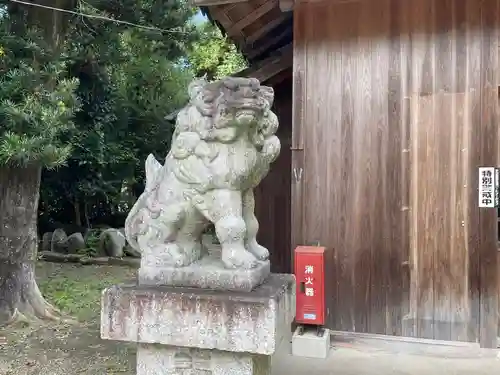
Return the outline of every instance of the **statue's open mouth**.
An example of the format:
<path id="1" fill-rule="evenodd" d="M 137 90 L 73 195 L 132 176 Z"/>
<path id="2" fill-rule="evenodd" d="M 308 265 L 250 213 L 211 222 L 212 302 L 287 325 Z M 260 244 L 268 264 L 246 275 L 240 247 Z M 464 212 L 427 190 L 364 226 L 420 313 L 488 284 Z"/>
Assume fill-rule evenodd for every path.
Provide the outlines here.
<path id="1" fill-rule="evenodd" d="M 242 110 L 238 110 L 238 111 L 235 116 L 238 121 L 251 121 L 255 119 L 257 115 L 257 114 L 255 110 L 245 109 Z"/>

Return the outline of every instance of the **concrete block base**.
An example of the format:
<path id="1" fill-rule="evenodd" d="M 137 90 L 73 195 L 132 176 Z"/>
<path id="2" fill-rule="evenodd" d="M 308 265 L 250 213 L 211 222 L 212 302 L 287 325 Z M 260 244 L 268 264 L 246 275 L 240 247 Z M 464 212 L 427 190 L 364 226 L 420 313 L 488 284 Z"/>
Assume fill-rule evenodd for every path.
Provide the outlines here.
<path id="1" fill-rule="evenodd" d="M 261 355 L 246 353 L 235 353 L 223 351 L 186 348 L 148 344 L 139 344 L 137 355 L 137 375 L 253 375 L 270 375 L 271 367 L 271 356 Z"/>
<path id="2" fill-rule="evenodd" d="M 327 329 L 321 329 L 323 335 L 318 335 L 318 331 L 316 327 L 310 327 L 298 326 L 295 331 L 292 337 L 292 356 L 325 359 L 328 357 L 330 349 L 330 331 Z"/>

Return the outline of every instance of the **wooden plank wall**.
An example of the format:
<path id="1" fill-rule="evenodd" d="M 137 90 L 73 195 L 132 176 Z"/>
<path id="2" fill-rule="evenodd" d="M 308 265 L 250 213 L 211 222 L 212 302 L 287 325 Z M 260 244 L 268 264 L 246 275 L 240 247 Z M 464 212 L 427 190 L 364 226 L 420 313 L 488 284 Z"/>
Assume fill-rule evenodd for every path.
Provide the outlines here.
<path id="1" fill-rule="evenodd" d="M 277 135 L 281 142 L 281 151 L 279 157 L 272 165 L 269 173 L 255 190 L 256 200 L 256 215 L 259 221 L 258 241 L 264 246 L 270 250 L 270 256 L 272 272 L 283 273 L 291 273 L 291 256 L 292 252 L 290 243 L 291 187 L 291 153 L 290 149 L 291 133 L 292 83 L 291 79 L 287 79 L 274 87 L 275 95 L 274 110 L 279 119 L 280 123 Z"/>
<path id="2" fill-rule="evenodd" d="M 498 107 L 497 103 L 499 6 L 499 0 L 363 0 L 339 3 L 332 1 L 299 5 L 295 10 L 293 147 L 300 149 L 292 157 L 293 168 L 303 165 L 303 178 L 292 182 L 294 243 L 318 241 L 328 247 L 328 326 L 337 330 L 411 336 L 448 340 L 481 341 L 482 346 L 493 346 L 493 336 L 497 329 L 496 311 L 498 295 L 495 214 L 492 210 L 479 210 L 477 206 L 477 166 L 494 165 L 497 159 Z"/>

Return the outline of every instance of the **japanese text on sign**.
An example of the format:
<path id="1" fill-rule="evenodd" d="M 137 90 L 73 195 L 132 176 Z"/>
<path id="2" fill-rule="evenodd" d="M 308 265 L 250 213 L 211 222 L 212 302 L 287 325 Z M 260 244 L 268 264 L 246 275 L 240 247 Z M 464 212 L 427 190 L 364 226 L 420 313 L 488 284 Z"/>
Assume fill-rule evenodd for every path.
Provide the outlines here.
<path id="1" fill-rule="evenodd" d="M 310 287 L 306 287 L 305 291 L 305 295 L 309 297 L 313 297 L 314 295 L 313 277 L 308 276 L 305 280 L 305 285 L 307 285 Z M 308 275 L 312 275 L 314 272 L 314 266 L 310 265 L 306 265 L 305 268 L 305 274 Z"/>
<path id="2" fill-rule="evenodd" d="M 498 184 L 499 180 L 498 176 L 498 169 L 494 167 L 479 167 L 479 184 L 478 182 L 479 189 L 478 204 L 480 208 L 495 208 L 498 204 Z"/>

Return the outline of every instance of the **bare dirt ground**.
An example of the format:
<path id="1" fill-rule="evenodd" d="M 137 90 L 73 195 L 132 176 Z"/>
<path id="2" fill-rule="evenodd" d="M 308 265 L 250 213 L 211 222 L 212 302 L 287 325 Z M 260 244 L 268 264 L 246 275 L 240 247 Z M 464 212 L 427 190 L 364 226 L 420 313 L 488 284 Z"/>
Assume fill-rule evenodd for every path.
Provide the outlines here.
<path id="1" fill-rule="evenodd" d="M 80 266 L 40 262 L 37 268 L 37 275 L 39 286 L 46 299 L 79 322 L 75 324 L 55 323 L 11 327 L 0 332 L 0 375 L 60 375 L 87 374 L 91 375 L 118 374 L 135 375 L 135 346 L 124 343 L 107 342 L 100 339 L 99 332 L 100 297 L 102 290 L 107 286 L 129 280 L 134 277 L 136 271 L 127 267 L 111 266 Z"/>

